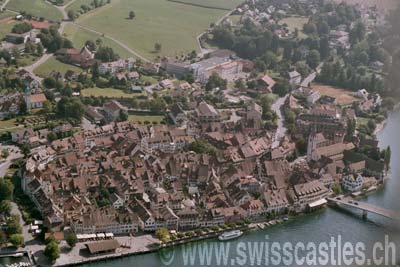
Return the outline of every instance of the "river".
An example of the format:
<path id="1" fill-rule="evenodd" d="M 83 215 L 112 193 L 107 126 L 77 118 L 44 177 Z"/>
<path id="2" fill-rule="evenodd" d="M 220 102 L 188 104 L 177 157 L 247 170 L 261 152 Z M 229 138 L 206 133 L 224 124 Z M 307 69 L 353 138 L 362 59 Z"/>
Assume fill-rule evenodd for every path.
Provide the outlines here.
<path id="1" fill-rule="evenodd" d="M 400 234 L 399 225 L 390 220 L 368 214 L 368 220 L 363 220 L 359 214 L 329 208 L 319 212 L 299 217 L 280 225 L 248 233 L 236 240 L 228 244 L 230 248 L 228 261 L 218 264 L 215 254 L 209 263 L 206 259 L 202 265 L 197 257 L 192 264 L 186 257 L 187 246 L 177 247 L 172 251 L 163 254 L 164 257 L 160 257 L 159 253 L 148 254 L 124 258 L 116 260 L 89 264 L 84 267 L 127 267 L 134 266 L 147 267 L 170 266 L 178 267 L 185 266 L 249 266 L 253 265 L 249 258 L 245 258 L 245 261 L 234 261 L 237 257 L 237 247 L 240 243 L 251 244 L 262 243 L 268 241 L 283 244 L 288 241 L 294 244 L 298 242 L 313 242 L 317 244 L 330 241 L 333 236 L 337 240 L 340 235 L 342 240 L 354 244 L 362 241 L 366 246 L 366 258 L 373 257 L 370 249 L 375 242 L 383 242 L 388 235 L 389 241 L 397 244 L 397 265 L 400 261 Z M 400 110 L 390 115 L 386 126 L 378 135 L 381 147 L 391 146 L 392 156 L 390 178 L 383 188 L 363 200 L 390 209 L 400 211 Z M 194 244 L 200 247 L 215 245 L 221 245 L 215 239 Z M 344 263 L 330 261 L 323 266 L 344 266 Z M 276 266 L 285 266 L 284 262 L 270 263 Z M 291 266 L 307 266 L 301 263 L 291 264 Z M 346 266 L 360 266 L 353 262 Z M 263 257 L 261 265 L 266 265 Z M 256 267 L 258 262 L 253 262 Z"/>

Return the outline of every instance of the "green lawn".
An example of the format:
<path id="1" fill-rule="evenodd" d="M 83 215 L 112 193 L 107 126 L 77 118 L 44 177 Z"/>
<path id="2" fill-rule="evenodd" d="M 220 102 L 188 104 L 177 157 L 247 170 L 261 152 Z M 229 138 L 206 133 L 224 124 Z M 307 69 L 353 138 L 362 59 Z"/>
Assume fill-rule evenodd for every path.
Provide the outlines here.
<path id="1" fill-rule="evenodd" d="M 81 29 L 71 24 L 67 24 L 64 30 L 64 34 L 67 38 L 73 42 L 74 46 L 74 47 L 79 49 L 84 46 L 84 45 L 87 40 L 91 40 L 96 41 L 97 39 L 101 39 L 102 41 L 103 45 L 113 48 L 114 51 L 118 53 L 120 57 L 125 58 L 133 57 L 133 55 L 119 45 L 113 41 L 107 38 L 102 37 L 96 34 L 83 29 Z"/>
<path id="2" fill-rule="evenodd" d="M 21 66 L 27 66 L 33 64 L 36 60 L 37 62 L 38 57 L 33 55 L 25 54 L 21 56 L 18 60 L 18 65 Z"/>
<path id="3" fill-rule="evenodd" d="M 185 3 L 189 5 L 193 5 L 203 7 L 210 8 L 214 8 L 226 10 L 231 10 L 233 9 L 243 2 L 244 1 L 238 0 L 167 0 L 174 2 Z"/>
<path id="4" fill-rule="evenodd" d="M 155 122 L 159 124 L 164 118 L 164 116 L 158 115 L 129 115 L 128 120 L 130 121 L 143 123 L 147 121 L 151 123 Z"/>
<path id="5" fill-rule="evenodd" d="M 88 88 L 81 91 L 82 96 L 88 97 L 86 96 L 100 97 L 100 96 L 112 98 L 133 98 L 143 95 L 141 94 L 130 94 L 118 89 L 110 88 Z"/>
<path id="6" fill-rule="evenodd" d="M 14 119 L 5 120 L 1 120 L 0 123 L 0 133 L 8 131 L 11 132 L 16 131 L 18 129 L 23 127 L 23 125 L 16 122 L 16 121 L 15 117 Z"/>
<path id="7" fill-rule="evenodd" d="M 303 31 L 303 27 L 309 20 L 309 18 L 301 17 L 290 17 L 280 20 L 279 23 L 280 25 L 287 24 L 290 31 L 295 31 L 296 27 L 299 31 L 299 38 L 301 38 L 302 39 L 307 37 L 307 36 Z"/>
<path id="8" fill-rule="evenodd" d="M 0 20 L 6 18 L 15 16 L 15 14 L 11 12 L 6 10 L 7 11 L 1 12 L 0 13 Z"/>
<path id="9" fill-rule="evenodd" d="M 68 70 L 72 70 L 78 73 L 82 72 L 82 69 L 76 66 L 71 65 L 63 63 L 59 61 L 53 57 L 52 57 L 33 71 L 37 76 L 46 77 L 53 71 L 57 71 L 63 74 L 64 75 Z"/>
<path id="10" fill-rule="evenodd" d="M 67 11 L 72 10 L 76 12 L 80 12 L 81 10 L 81 6 L 84 5 L 88 6 L 89 7 L 94 8 L 90 5 L 93 3 L 93 0 L 76 0 L 66 8 Z"/>
<path id="11" fill-rule="evenodd" d="M 14 25 L 18 23 L 14 20 L 9 20 L 11 21 L 5 22 L 0 23 L 0 40 L 3 40 L 5 38 L 6 34 L 10 33 Z"/>
<path id="12" fill-rule="evenodd" d="M 161 56 L 167 55 L 172 56 L 187 53 L 193 50 L 198 50 L 196 36 L 205 31 L 211 23 L 215 22 L 228 12 L 225 10 L 197 7 L 192 5 L 177 3 L 164 0 L 113 0 L 110 4 L 90 12 L 78 18 L 76 22 L 115 38 L 130 46 L 144 56 L 151 59 Z M 162 45 L 161 52 L 157 53 L 154 50 L 154 45 L 157 41 Z M 136 17 L 132 20 L 127 19 L 128 15 L 131 10 L 135 11 Z M 231 1 L 221 0 L 214 1 L 215 2 L 221 1 L 231 4 Z M 237 3 L 242 1 L 235 0 Z"/>
<path id="13" fill-rule="evenodd" d="M 42 17 L 49 20 L 54 21 L 60 21 L 64 18 L 60 11 L 55 8 L 55 7 L 48 3 L 43 0 L 12 0 L 7 4 L 6 8 L 14 11 L 19 12 L 23 11 L 34 16 L 38 17 Z"/>

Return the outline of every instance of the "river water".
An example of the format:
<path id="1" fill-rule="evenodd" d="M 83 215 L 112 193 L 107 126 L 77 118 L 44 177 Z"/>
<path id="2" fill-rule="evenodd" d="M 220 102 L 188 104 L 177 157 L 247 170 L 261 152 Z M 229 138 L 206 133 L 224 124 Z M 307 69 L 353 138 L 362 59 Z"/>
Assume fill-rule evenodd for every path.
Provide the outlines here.
<path id="1" fill-rule="evenodd" d="M 281 261 L 273 262 L 271 256 L 263 257 L 261 262 L 252 262 L 247 252 L 243 254 L 243 247 L 241 247 L 242 254 L 236 250 L 244 244 L 245 246 L 269 242 L 278 242 L 280 245 L 290 241 L 294 246 L 298 242 L 308 243 L 314 241 L 317 245 L 323 242 L 330 242 L 333 237 L 338 243 L 339 235 L 343 242 L 349 242 L 354 245 L 358 242 L 362 242 L 366 247 L 365 254 L 367 259 L 372 258 L 372 247 L 377 242 L 385 243 L 385 236 L 397 246 L 396 257 L 396 263 L 400 263 L 400 224 L 393 221 L 369 214 L 367 220 L 363 220 L 359 212 L 348 212 L 329 208 L 319 212 L 299 217 L 280 225 L 267 228 L 263 230 L 255 231 L 246 234 L 240 238 L 229 243 L 222 243 L 225 249 L 229 246 L 227 261 L 218 261 L 214 249 L 222 244 L 215 240 L 206 241 L 191 245 L 192 253 L 195 247 L 207 247 L 215 253 L 208 252 L 211 256 L 208 262 L 206 257 L 201 263 L 197 250 L 193 256 L 188 255 L 188 246 L 177 247 L 161 256 L 157 253 L 129 257 L 115 260 L 89 264 L 85 267 L 121 267 L 136 266 L 145 267 L 172 266 L 176 267 L 187 266 L 264 266 L 268 264 L 278 266 L 308 266 L 299 261 L 288 264 Z M 384 187 L 362 200 L 390 209 L 400 211 L 400 109 L 390 115 L 385 128 L 378 135 L 381 147 L 391 146 L 392 156 L 390 178 Z M 353 262 L 336 262 L 331 260 L 323 266 L 360 266 Z M 265 258 L 271 258 L 270 262 L 266 262 Z M 379 264 L 371 263 L 371 267 Z M 388 253 L 390 261 L 392 254 Z"/>

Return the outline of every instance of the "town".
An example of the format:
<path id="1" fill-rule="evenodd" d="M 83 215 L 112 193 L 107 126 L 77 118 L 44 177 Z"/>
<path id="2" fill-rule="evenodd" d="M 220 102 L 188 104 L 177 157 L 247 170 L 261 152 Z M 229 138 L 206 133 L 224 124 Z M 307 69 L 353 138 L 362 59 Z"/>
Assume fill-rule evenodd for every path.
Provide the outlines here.
<path id="1" fill-rule="evenodd" d="M 70 246 L 90 240 L 86 247 L 91 254 L 117 250 L 123 247 L 134 248 L 116 240 L 130 236 L 151 238 L 157 246 L 232 229 L 239 229 L 262 222 L 269 222 L 326 207 L 328 197 L 343 195 L 359 195 L 373 190 L 385 183 L 390 163 L 391 148 L 380 149 L 376 137 L 395 101 L 385 87 L 384 79 L 387 74 L 388 54 L 381 46 L 383 40 L 379 33 L 388 27 L 386 13 L 374 7 L 319 0 L 280 1 L 276 0 L 259 1 L 249 0 L 237 6 L 217 23 L 213 23 L 198 39 L 201 49 L 178 55 L 162 55 L 164 45 L 161 41 L 154 44 L 156 58 L 152 60 L 136 56 L 124 57 L 101 39 L 87 39 L 79 47 L 63 33 L 64 28 L 75 24 L 78 14 L 68 11 L 68 21 L 57 22 L 20 11 L 13 19 L 13 27 L 5 34 L 0 46 L 0 132 L 1 136 L 0 197 L 1 247 L 9 241 L 18 247 L 28 240 L 38 236 L 44 240 L 55 239 L 38 246 L 52 262 L 60 266 L 70 264 L 60 254 L 57 241 L 66 240 Z M 9 202 L 13 193 L 23 218 L 16 216 Z M 93 10 L 113 3 L 101 1 Z M 29 62 L 33 61 L 45 59 L 41 66 Z M 129 13 L 129 19 L 134 20 L 139 14 Z M 21 221 L 27 225 L 16 226 Z"/>

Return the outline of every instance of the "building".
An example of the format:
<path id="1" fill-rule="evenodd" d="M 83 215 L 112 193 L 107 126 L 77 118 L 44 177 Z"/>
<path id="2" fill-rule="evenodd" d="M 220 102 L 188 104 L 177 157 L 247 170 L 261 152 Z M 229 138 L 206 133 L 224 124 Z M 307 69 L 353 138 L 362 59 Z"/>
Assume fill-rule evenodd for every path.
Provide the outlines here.
<path id="1" fill-rule="evenodd" d="M 233 61 L 229 58 L 215 57 L 211 57 L 213 58 L 206 59 L 198 62 L 191 65 L 191 68 L 196 79 L 201 83 L 205 84 L 213 73 L 216 73 L 224 79 L 228 78 L 227 76 L 233 75 L 242 72 L 243 65 L 241 61 Z"/>
<path id="2" fill-rule="evenodd" d="M 209 123 L 210 122 L 219 122 L 221 119 L 219 112 L 211 105 L 207 103 L 204 101 L 202 101 L 198 106 L 196 110 L 197 117 L 198 117 L 201 122 Z"/>
<path id="3" fill-rule="evenodd" d="M 99 66 L 99 73 L 103 75 L 107 73 L 114 75 L 117 73 L 122 72 L 130 72 L 134 67 L 135 62 L 136 62 L 134 58 L 130 58 L 126 59 L 120 59 L 114 62 L 102 63 Z"/>
<path id="4" fill-rule="evenodd" d="M 301 211 L 306 209 L 309 204 L 314 203 L 318 201 L 326 198 L 329 194 L 329 190 L 318 180 L 313 181 L 295 185 L 292 190 L 289 191 L 289 193 L 294 205 L 294 207 L 297 211 Z"/>
<path id="5" fill-rule="evenodd" d="M 273 88 L 276 83 L 270 76 L 266 74 L 267 75 L 262 76 L 258 81 L 258 90 L 262 92 L 272 93 Z"/>
<path id="6" fill-rule="evenodd" d="M 360 174 L 351 174 L 343 176 L 342 181 L 342 185 L 345 190 L 351 192 L 356 192 L 361 191 L 362 187 L 363 189 L 364 180 L 363 176 Z"/>
<path id="7" fill-rule="evenodd" d="M 161 67 L 169 74 L 174 76 L 180 79 L 184 77 L 192 72 L 190 65 L 190 64 L 172 59 L 168 58 L 164 58 L 161 63 Z"/>
<path id="8" fill-rule="evenodd" d="M 105 114 L 105 119 L 110 122 L 112 121 L 116 121 L 120 116 L 121 112 L 127 112 L 127 108 L 120 104 L 118 101 L 114 100 L 110 100 L 103 105 L 103 109 Z"/>
<path id="9" fill-rule="evenodd" d="M 289 83 L 293 86 L 297 86 L 301 84 L 302 78 L 301 74 L 299 72 L 295 71 L 293 71 L 285 73 L 284 77 L 288 79 Z"/>

